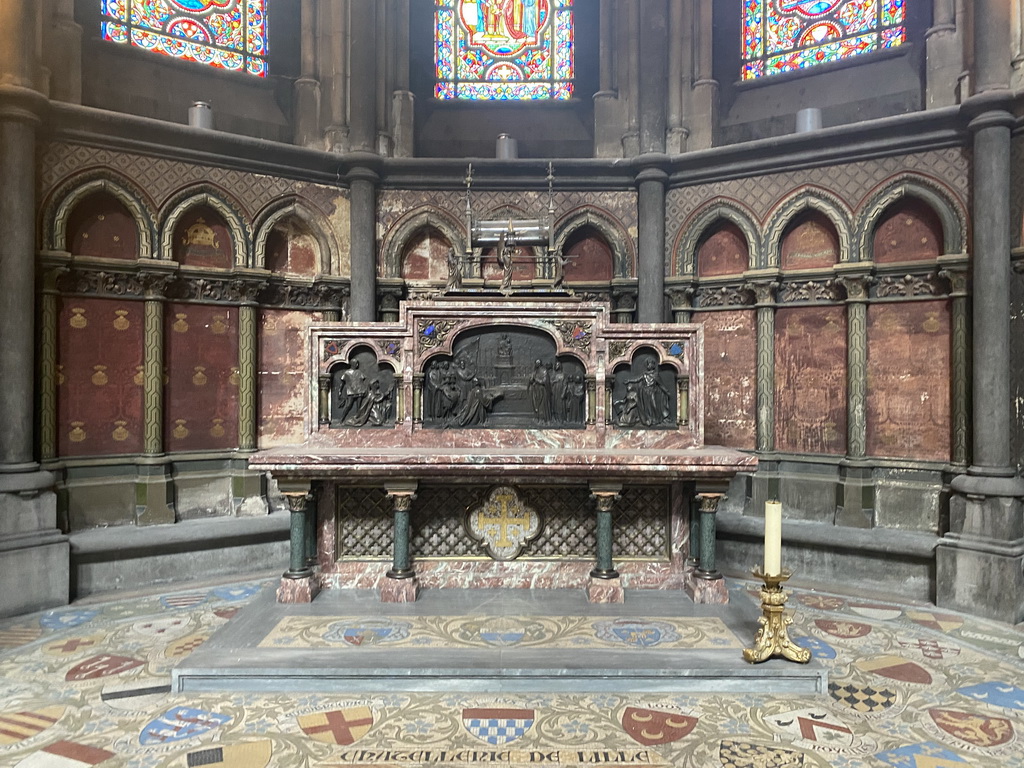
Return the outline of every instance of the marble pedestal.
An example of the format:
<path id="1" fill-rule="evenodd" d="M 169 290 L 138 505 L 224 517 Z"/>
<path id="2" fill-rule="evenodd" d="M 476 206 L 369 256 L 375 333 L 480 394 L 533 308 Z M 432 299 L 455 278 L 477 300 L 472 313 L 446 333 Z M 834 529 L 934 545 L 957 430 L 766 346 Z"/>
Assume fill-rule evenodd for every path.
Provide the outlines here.
<path id="1" fill-rule="evenodd" d="M 586 589 L 587 598 L 590 603 L 603 604 L 624 603 L 624 590 L 621 584 L 621 578 L 607 579 L 592 578 Z"/>
<path id="2" fill-rule="evenodd" d="M 283 603 L 310 603 L 319 593 L 321 589 L 319 576 L 315 574 L 310 576 L 295 579 L 283 577 L 277 590 L 277 601 Z"/>
<path id="3" fill-rule="evenodd" d="M 415 602 L 419 595 L 419 581 L 414 577 L 404 579 L 386 578 L 382 580 L 380 587 L 380 597 L 382 603 L 406 603 Z"/>

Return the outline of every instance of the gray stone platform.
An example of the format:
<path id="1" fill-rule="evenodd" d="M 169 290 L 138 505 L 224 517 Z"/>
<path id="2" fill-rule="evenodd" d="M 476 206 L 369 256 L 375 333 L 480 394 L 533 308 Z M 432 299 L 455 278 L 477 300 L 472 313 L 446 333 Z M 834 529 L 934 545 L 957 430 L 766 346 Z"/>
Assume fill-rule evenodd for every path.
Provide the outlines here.
<path id="1" fill-rule="evenodd" d="M 805 665 L 774 659 L 754 666 L 744 662 L 739 649 L 579 648 L 549 647 L 424 648 L 408 643 L 396 646 L 309 648 L 260 648 L 259 644 L 283 618 L 350 616 L 386 619 L 438 616 L 494 617 L 507 616 L 586 616 L 596 619 L 718 617 L 744 647 L 752 645 L 760 609 L 743 590 L 733 589 L 728 606 L 696 605 L 680 591 L 627 590 L 625 604 L 601 605 L 588 603 L 582 590 L 424 590 L 416 603 L 381 603 L 374 590 L 326 590 L 310 604 L 278 604 L 271 586 L 172 671 L 172 690 L 179 692 L 284 692 L 295 693 L 446 692 L 535 692 L 539 693 L 644 692 L 684 693 L 693 692 L 794 693 L 821 694 L 827 691 L 827 672 L 815 659 Z"/>

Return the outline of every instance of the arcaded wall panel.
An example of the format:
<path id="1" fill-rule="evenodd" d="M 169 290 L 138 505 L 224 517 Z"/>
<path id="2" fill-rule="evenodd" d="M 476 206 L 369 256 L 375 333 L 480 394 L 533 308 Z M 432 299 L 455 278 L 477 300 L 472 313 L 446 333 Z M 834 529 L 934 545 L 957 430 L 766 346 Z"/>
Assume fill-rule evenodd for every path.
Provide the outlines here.
<path id="1" fill-rule="evenodd" d="M 139 302 L 74 297 L 62 299 L 57 329 L 58 349 L 57 355 L 58 454 L 67 457 L 137 453 L 142 451 L 142 425 L 143 393 L 141 371 L 143 360 L 143 304 Z"/>
<path id="2" fill-rule="evenodd" d="M 720 445 L 739 449 L 754 450 L 756 443 L 756 367 L 757 343 L 754 310 L 729 310 L 731 311 L 693 313 L 693 321 L 704 325 L 705 389 L 705 444 Z"/>
<path id="3" fill-rule="evenodd" d="M 868 312 L 868 354 L 867 443 L 869 456 L 946 461 L 950 460 L 950 315 L 948 302 L 943 301 L 870 305 Z"/>
<path id="4" fill-rule="evenodd" d="M 65 249 L 76 255 L 134 260 L 138 258 L 138 226 L 125 206 L 110 193 L 101 192 L 90 195 L 76 206 L 70 216 L 67 224 Z"/>
<path id="5" fill-rule="evenodd" d="M 438 229 L 429 227 L 415 236 L 405 249 L 402 256 L 401 273 L 403 279 L 417 281 L 446 281 L 448 277 L 448 265 L 447 256 L 451 245 Z"/>
<path id="6" fill-rule="evenodd" d="M 232 449 L 238 446 L 238 336 L 237 309 L 233 307 L 179 303 L 167 303 L 165 311 L 165 450 L 172 452 Z"/>
<path id="7" fill-rule="evenodd" d="M 726 223 L 707 236 L 698 247 L 696 268 L 698 276 L 705 277 L 739 275 L 749 268 L 749 249 L 741 230 L 732 223 Z"/>
<path id="8" fill-rule="evenodd" d="M 935 211 L 922 201 L 907 199 L 893 206 L 884 213 L 873 234 L 873 260 L 878 263 L 932 260 L 943 253 L 943 233 L 941 221 Z"/>
<path id="9" fill-rule="evenodd" d="M 304 418 L 310 383 L 307 382 L 308 342 L 306 331 L 310 323 L 322 321 L 322 314 L 299 311 L 277 310 L 261 310 L 258 362 L 259 440 L 260 449 L 281 445 L 301 443 L 305 437 Z"/>
<path id="10" fill-rule="evenodd" d="M 785 452 L 819 454 L 846 454 L 847 401 L 847 339 L 845 309 L 841 306 L 782 307 L 776 314 L 775 355 L 775 449 Z"/>

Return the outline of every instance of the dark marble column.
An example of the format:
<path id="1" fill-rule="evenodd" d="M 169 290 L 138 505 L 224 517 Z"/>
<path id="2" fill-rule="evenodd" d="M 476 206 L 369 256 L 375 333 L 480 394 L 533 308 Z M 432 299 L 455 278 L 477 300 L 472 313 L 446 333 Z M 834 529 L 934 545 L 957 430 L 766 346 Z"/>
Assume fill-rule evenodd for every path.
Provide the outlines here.
<path id="1" fill-rule="evenodd" d="M 638 242 L 639 246 L 638 267 L 637 323 L 659 323 L 665 321 L 665 210 L 665 188 L 668 178 L 666 173 L 659 168 L 647 167 L 637 175 L 638 193 Z"/>
<path id="2" fill-rule="evenodd" d="M 350 221 L 351 275 L 350 322 L 376 322 L 376 274 L 377 270 L 376 247 L 376 184 L 378 177 L 374 170 L 359 168 L 350 172 Z"/>
<path id="3" fill-rule="evenodd" d="M 65 604 L 69 596 L 69 544 L 56 528 L 56 498 L 52 473 L 41 471 L 35 452 L 36 291 L 35 270 L 36 133 L 47 106 L 46 98 L 34 89 L 38 67 L 36 41 L 38 4 L 29 0 L 5 0 L 0 3 L 0 27 L 3 31 L 0 47 L 0 271 L 3 282 L 0 315 L 0 412 L 4 421 L 0 430 L 0 581 L 0 617 Z"/>
<path id="4" fill-rule="evenodd" d="M 595 603 L 624 603 L 624 591 L 621 585 L 620 576 L 613 563 L 613 511 L 615 504 L 619 499 L 622 488 L 621 483 L 610 483 L 590 482 L 591 497 L 595 500 L 596 516 L 596 539 L 595 568 L 590 571 L 590 583 L 587 589 L 588 601 Z"/>
<path id="5" fill-rule="evenodd" d="M 640 63 L 639 125 L 641 154 L 652 153 L 664 153 L 668 113 L 668 96 L 669 80 L 667 70 L 669 58 L 668 30 L 669 26 L 669 10 L 667 0 L 645 0 L 642 4 Z"/>
<path id="6" fill-rule="evenodd" d="M 410 524 L 412 503 L 416 496 L 417 481 L 407 481 L 387 484 L 384 489 L 392 502 L 394 519 L 393 538 L 393 555 L 392 568 L 386 573 L 386 577 L 381 586 L 381 602 L 412 602 L 417 599 L 419 591 L 418 581 L 411 563 L 411 529 Z"/>
<path id="7" fill-rule="evenodd" d="M 352 151 L 376 152 L 377 134 L 378 91 L 376 70 L 377 54 L 376 13 L 378 0 L 349 0 L 350 14 L 349 57 L 349 137 Z"/>
<path id="8" fill-rule="evenodd" d="M 284 573 L 277 591 L 277 602 L 300 603 L 311 602 L 320 591 L 320 582 L 309 561 L 307 528 L 315 518 L 315 514 L 310 510 L 316 507 L 310 479 L 294 478 L 279 478 L 278 487 L 288 503 L 290 514 L 290 545 L 289 568 Z"/>
<path id="9" fill-rule="evenodd" d="M 1018 477 L 1011 453 L 1010 325 L 1011 239 L 1010 192 L 1012 94 L 1009 89 L 1011 17 L 1010 4 L 996 0 L 975 0 L 974 13 L 975 94 L 963 103 L 973 140 L 972 251 L 973 263 L 973 457 L 966 474 L 955 477 L 951 485 L 949 529 L 937 547 L 936 603 L 1015 624 L 1024 618 L 1024 480 Z"/>

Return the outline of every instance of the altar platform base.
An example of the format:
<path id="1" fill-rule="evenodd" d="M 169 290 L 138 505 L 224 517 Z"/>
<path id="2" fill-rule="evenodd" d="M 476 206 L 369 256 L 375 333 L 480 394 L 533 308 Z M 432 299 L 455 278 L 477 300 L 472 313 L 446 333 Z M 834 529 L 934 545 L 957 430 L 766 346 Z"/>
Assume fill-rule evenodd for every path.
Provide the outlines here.
<path id="1" fill-rule="evenodd" d="M 326 590 L 310 604 L 281 604 L 270 588 L 172 671 L 172 690 L 179 692 L 278 692 L 301 693 L 442 692 L 502 692 L 571 693 L 612 692 L 823 694 L 827 689 L 827 672 L 816 659 L 804 666 L 777 659 L 753 666 L 741 658 L 756 632 L 759 607 L 743 585 L 736 586 L 727 605 L 696 605 L 682 593 L 657 590 L 627 590 L 625 603 L 589 603 L 583 590 L 423 590 L 415 603 L 382 603 L 375 590 Z"/>

